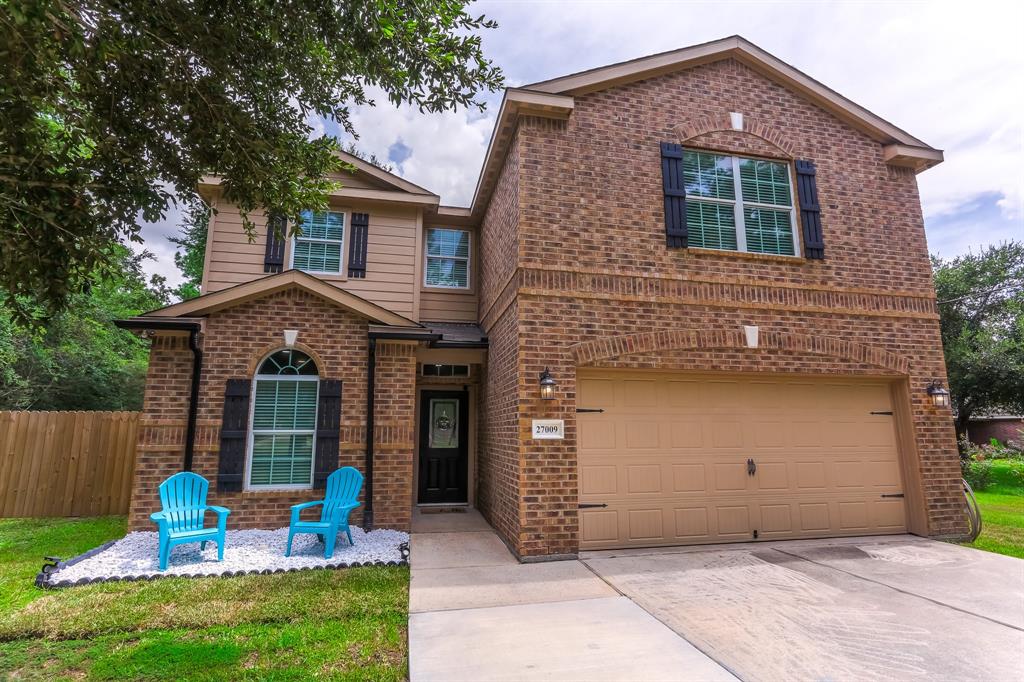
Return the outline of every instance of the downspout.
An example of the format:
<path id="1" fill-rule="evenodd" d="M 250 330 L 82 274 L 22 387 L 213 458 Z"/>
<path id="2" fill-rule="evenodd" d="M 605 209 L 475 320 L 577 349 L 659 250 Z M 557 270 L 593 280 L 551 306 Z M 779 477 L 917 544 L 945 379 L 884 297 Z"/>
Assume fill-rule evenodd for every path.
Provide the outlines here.
<path id="1" fill-rule="evenodd" d="M 187 420 L 183 471 L 192 471 L 197 414 L 197 410 L 199 399 L 199 387 L 201 375 L 203 354 L 197 344 L 198 328 L 192 328 L 189 334 L 189 347 L 193 354 L 192 374 Z"/>
<path id="2" fill-rule="evenodd" d="M 372 336 L 369 340 L 368 361 L 366 437 L 365 480 L 365 502 L 363 518 L 363 526 L 368 532 L 373 526 L 373 476 L 374 454 L 374 408 L 376 340 Z"/>

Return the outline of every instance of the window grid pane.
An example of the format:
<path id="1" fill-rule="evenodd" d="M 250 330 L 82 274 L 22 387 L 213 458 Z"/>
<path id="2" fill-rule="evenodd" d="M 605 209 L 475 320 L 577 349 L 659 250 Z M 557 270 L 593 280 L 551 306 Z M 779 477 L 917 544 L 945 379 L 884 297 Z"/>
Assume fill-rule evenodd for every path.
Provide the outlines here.
<path id="1" fill-rule="evenodd" d="M 734 209 L 732 205 L 693 200 L 688 200 L 686 204 L 688 242 L 690 246 L 713 249 L 737 250 L 737 242 Z"/>
<path id="2" fill-rule="evenodd" d="M 303 211 L 301 224 L 302 235 L 295 240 L 292 264 L 296 269 L 318 272 L 341 272 L 341 262 L 345 214 L 338 212 L 319 212 Z"/>
<path id="3" fill-rule="evenodd" d="M 745 207 L 744 212 L 745 231 L 748 251 L 752 252 L 782 255 L 795 255 L 792 231 L 790 210 L 776 210 L 757 207 Z"/>
<path id="4" fill-rule="evenodd" d="M 683 160 L 683 170 L 685 191 L 687 196 L 708 197 L 732 201 L 735 197 L 735 193 L 732 161 L 732 157 L 689 151 L 684 151 Z"/>
<path id="5" fill-rule="evenodd" d="M 782 206 L 792 206 L 790 179 L 787 166 L 782 163 L 742 158 L 739 160 L 740 172 L 740 178 L 744 202 L 752 202 Z"/>
<path id="6" fill-rule="evenodd" d="M 255 389 L 252 426 L 253 432 L 252 455 L 250 465 L 249 484 L 255 486 L 308 485 L 310 481 L 314 444 L 318 391 L 318 381 L 286 380 L 257 380 Z"/>
<path id="7" fill-rule="evenodd" d="M 469 232 L 462 230 L 432 228 L 427 230 L 427 254 L 433 256 L 444 256 L 468 259 L 469 255 Z"/>
<path id="8" fill-rule="evenodd" d="M 461 288 L 468 288 L 468 260 L 463 260 L 452 258 L 446 258 L 427 256 L 426 283 L 430 286 Z"/>

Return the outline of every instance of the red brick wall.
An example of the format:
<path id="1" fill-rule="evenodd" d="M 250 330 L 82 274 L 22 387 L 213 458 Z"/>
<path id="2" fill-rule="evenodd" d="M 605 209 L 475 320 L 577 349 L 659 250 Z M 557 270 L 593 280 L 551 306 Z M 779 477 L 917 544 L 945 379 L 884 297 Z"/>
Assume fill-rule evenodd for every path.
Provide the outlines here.
<path id="1" fill-rule="evenodd" d="M 378 342 L 376 353 L 374 447 L 374 525 L 382 527 L 405 529 L 410 528 L 413 500 L 413 458 L 415 434 L 416 370 L 415 345 L 407 342 Z"/>
<path id="2" fill-rule="evenodd" d="M 260 359 L 283 345 L 282 330 L 298 329 L 298 348 L 315 358 L 321 377 L 343 381 L 339 464 L 364 470 L 368 341 L 366 320 L 298 289 L 290 289 L 209 315 L 202 338 L 203 364 L 193 469 L 211 482 L 210 503 L 230 508 L 229 528 L 275 528 L 287 525 L 291 505 L 319 498 L 319 491 L 251 491 L 218 494 L 215 489 L 219 458 L 219 433 L 225 384 L 229 378 L 251 378 Z M 192 356 L 184 340 L 156 339 L 151 354 L 130 519 L 132 529 L 151 529 L 147 514 L 159 508 L 157 485 L 166 477 L 181 470 Z M 411 413 L 415 363 L 405 351 L 391 352 L 389 344 L 381 344 L 377 351 L 381 361 L 377 379 L 383 383 L 377 410 L 380 469 L 375 477 L 380 495 L 375 503 L 376 523 L 408 529 L 411 476 L 411 447 L 407 434 L 399 433 L 392 427 Z M 358 509 L 352 514 L 351 523 L 361 523 L 362 511 Z"/>
<path id="3" fill-rule="evenodd" d="M 731 59 L 579 97 L 567 122 L 529 117 L 520 119 L 516 146 L 519 175 L 519 270 L 507 295 L 518 322 L 516 376 L 521 490 L 518 529 L 495 525 L 523 557 L 577 552 L 575 382 L 577 363 L 572 346 L 600 339 L 623 339 L 616 354 L 603 356 L 597 364 L 700 371 L 790 372 L 891 375 L 910 379 L 912 413 L 930 535 L 947 536 L 962 530 L 960 478 L 950 413 L 932 407 L 924 390 L 931 379 L 945 376 L 922 216 L 914 174 L 884 165 L 881 145 Z M 663 140 L 728 152 L 814 160 L 816 165 L 827 258 L 823 261 L 665 248 L 660 145 Z M 659 335 L 654 347 L 633 347 L 636 333 L 687 330 L 725 339 L 737 339 L 743 324 L 758 324 L 766 337 L 778 340 L 775 348 L 752 351 L 738 343 L 694 348 L 666 347 Z M 532 418 L 563 418 L 566 422 L 565 441 L 530 441 L 529 430 Z M 559 383 L 559 400 L 546 403 L 537 398 L 536 374 L 548 365 Z M 745 114 L 745 132 L 719 130 L 717 122 L 733 111 Z M 489 363 L 496 364 L 497 315 L 481 307 L 492 344 Z M 506 247 L 489 243 L 485 229 L 482 252 L 502 252 Z M 492 374 L 504 377 L 512 371 L 504 367 Z"/>
<path id="4" fill-rule="evenodd" d="M 1008 441 L 1013 441 L 1019 443 L 1024 443 L 1024 419 L 1005 419 L 1001 420 L 973 420 L 969 423 L 967 431 L 970 441 L 976 444 L 988 444 L 993 437 L 1004 444 Z"/>

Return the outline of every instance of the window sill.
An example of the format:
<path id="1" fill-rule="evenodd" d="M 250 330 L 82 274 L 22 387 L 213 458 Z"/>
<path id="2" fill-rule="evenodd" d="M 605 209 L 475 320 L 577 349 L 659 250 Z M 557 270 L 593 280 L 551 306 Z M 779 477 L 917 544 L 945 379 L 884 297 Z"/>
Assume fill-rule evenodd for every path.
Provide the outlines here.
<path id="1" fill-rule="evenodd" d="M 420 288 L 424 291 L 439 292 L 450 292 L 468 294 L 474 293 L 473 287 L 454 287 L 431 285 L 425 284 Z"/>
<path id="2" fill-rule="evenodd" d="M 264 497 L 268 496 L 285 497 L 291 497 L 300 493 L 307 493 L 313 490 L 312 484 L 311 486 L 281 487 L 255 488 L 247 488 L 243 490 L 243 496 L 253 497 L 258 496 Z"/>
<path id="3" fill-rule="evenodd" d="M 723 256 L 742 259 L 797 264 L 809 261 L 802 256 L 796 255 L 781 255 L 739 251 L 716 249 L 709 249 L 698 247 L 688 247 L 682 251 L 695 256 L 709 256 L 714 257 Z"/>

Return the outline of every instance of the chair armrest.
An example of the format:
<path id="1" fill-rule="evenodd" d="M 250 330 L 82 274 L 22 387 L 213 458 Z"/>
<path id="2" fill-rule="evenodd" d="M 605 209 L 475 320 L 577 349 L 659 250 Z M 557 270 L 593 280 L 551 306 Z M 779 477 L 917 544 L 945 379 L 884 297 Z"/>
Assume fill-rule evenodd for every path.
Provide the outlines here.
<path id="1" fill-rule="evenodd" d="M 150 514 L 150 518 L 152 522 L 158 523 L 162 523 L 168 520 L 168 511 L 158 511 Z"/>
<path id="2" fill-rule="evenodd" d="M 324 500 L 317 500 L 291 506 L 291 515 L 290 524 L 293 525 L 300 521 L 300 514 L 302 510 L 324 504 Z"/>
<path id="3" fill-rule="evenodd" d="M 335 507 L 332 517 L 332 521 L 339 521 L 342 515 L 346 515 L 356 508 L 362 505 L 358 502 L 353 502 L 348 504 Z"/>
<path id="4" fill-rule="evenodd" d="M 219 515 L 223 515 L 225 516 L 231 513 L 229 509 L 224 507 L 212 505 L 208 505 L 207 509 L 216 513 Z"/>

